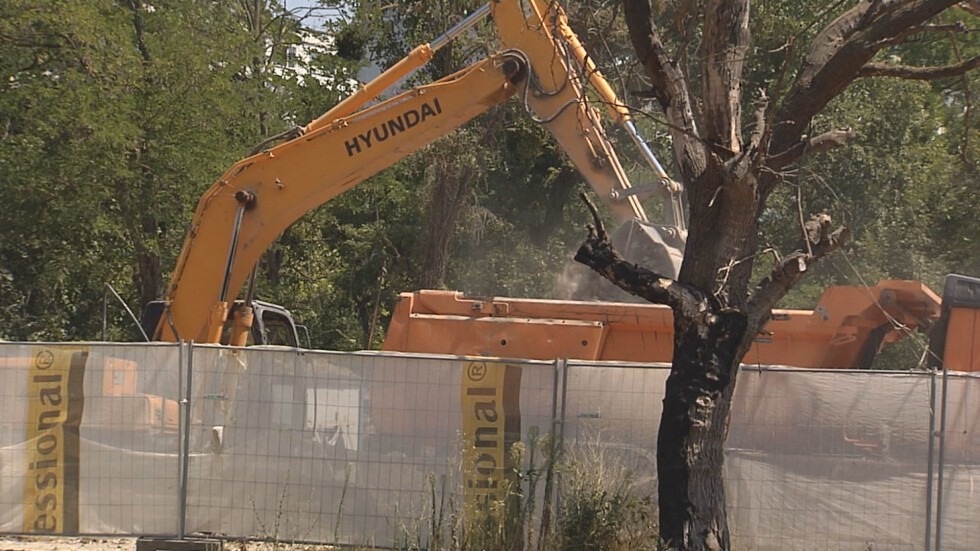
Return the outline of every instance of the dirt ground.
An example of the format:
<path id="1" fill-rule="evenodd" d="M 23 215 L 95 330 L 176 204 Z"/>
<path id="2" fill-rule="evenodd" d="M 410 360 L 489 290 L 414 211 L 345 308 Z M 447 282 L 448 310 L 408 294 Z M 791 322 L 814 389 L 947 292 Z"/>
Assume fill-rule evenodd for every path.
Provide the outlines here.
<path id="1" fill-rule="evenodd" d="M 69 537 L 6 536 L 0 536 L 0 551 L 134 551 L 136 546 L 136 538 Z M 298 544 L 293 545 L 277 543 L 249 542 L 228 541 L 223 544 L 224 551 L 324 551 L 337 549 L 329 546 Z"/>
<path id="2" fill-rule="evenodd" d="M 74 538 L 52 537 L 18 536 L 0 536 L 0 551 L 110 551 L 135 550 L 135 538 L 98 538 L 84 537 Z"/>

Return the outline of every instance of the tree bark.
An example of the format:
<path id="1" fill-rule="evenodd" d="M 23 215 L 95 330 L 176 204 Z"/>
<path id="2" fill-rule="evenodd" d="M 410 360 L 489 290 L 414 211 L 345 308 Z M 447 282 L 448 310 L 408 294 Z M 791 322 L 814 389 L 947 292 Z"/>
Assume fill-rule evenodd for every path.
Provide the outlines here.
<path id="1" fill-rule="evenodd" d="M 593 204 L 583 195 L 595 219 L 587 239 L 577 252 L 575 259 L 595 270 L 621 288 L 652 302 L 671 305 L 674 315 L 674 352 L 671 371 L 667 381 L 657 447 L 658 492 L 660 535 L 672 549 L 723 550 L 730 548 L 722 473 L 724 444 L 738 364 L 750 344 L 747 317 L 742 312 L 726 307 L 713 296 L 703 293 L 693 286 L 671 279 L 626 261 L 615 251 Z"/>
<path id="2" fill-rule="evenodd" d="M 621 288 L 651 302 L 670 305 L 674 314 L 674 347 L 671 371 L 667 379 L 657 445 L 658 494 L 660 535 L 671 549 L 720 551 L 730 549 L 730 538 L 726 515 L 726 500 L 723 475 L 724 445 L 739 365 L 757 333 L 765 324 L 775 303 L 808 269 L 810 265 L 843 245 L 849 235 L 845 227 L 829 234 L 830 218 L 825 215 L 816 216 L 809 225 L 814 229 L 805 246 L 791 254 L 762 281 L 750 301 L 741 301 L 738 307 L 726 304 L 724 293 L 706 294 L 683 280 L 676 281 L 626 261 L 615 251 L 594 205 L 582 194 L 595 222 L 589 228 L 589 235 L 574 258 L 593 269 Z M 749 216 L 746 223 L 755 228 L 753 218 Z"/>
<path id="3" fill-rule="evenodd" d="M 722 445 L 739 363 L 778 302 L 816 261 L 842 245 L 848 236 L 846 227 L 831 233 L 829 217 L 815 217 L 807 226 L 801 249 L 788 254 L 750 294 L 753 261 L 757 253 L 759 217 L 773 188 L 785 179 L 784 168 L 799 164 L 803 158 L 846 145 L 856 135 L 849 127 L 807 137 L 812 119 L 857 78 L 867 76 L 931 78 L 961 74 L 980 65 L 975 58 L 947 67 L 914 68 L 870 63 L 878 53 L 930 28 L 926 23 L 958 0 L 861 0 L 840 9 L 840 14 L 813 37 L 799 67 L 786 67 L 785 74 L 796 75 L 785 91 L 779 78 L 771 95 L 762 92 L 749 141 L 744 140 L 743 97 L 740 83 L 749 46 L 750 0 L 709 0 L 700 4 L 699 44 L 695 55 L 701 82 L 689 82 L 698 71 L 679 64 L 693 53 L 688 29 L 680 30 L 677 42 L 670 43 L 651 17 L 650 0 L 622 0 L 629 36 L 670 131 L 676 168 L 685 186 L 690 222 L 684 261 L 676 281 L 624 261 L 613 249 L 591 203 L 595 225 L 575 258 L 630 293 L 673 308 L 675 324 L 673 365 L 667 384 L 658 444 L 661 535 L 675 549 L 730 549 L 722 474 Z M 666 44 L 678 49 L 672 56 Z"/>
<path id="4" fill-rule="evenodd" d="M 452 166 L 453 155 L 451 153 L 429 166 L 427 177 L 432 183 L 429 201 L 426 229 L 422 243 L 423 248 L 419 282 L 423 288 L 436 289 L 444 287 L 450 254 L 450 249 L 457 222 L 466 206 L 473 189 L 475 175 L 469 166 Z M 446 143 L 433 146 L 439 148 L 451 148 L 452 144 Z"/>
<path id="5" fill-rule="evenodd" d="M 726 515 L 726 498 L 722 474 L 724 457 L 723 445 L 727 435 L 727 425 L 740 357 L 736 357 L 736 351 L 745 335 L 747 323 L 744 315 L 737 312 L 714 313 L 709 310 L 698 323 L 676 315 L 674 327 L 674 353 L 670 375 L 667 380 L 657 444 L 658 484 L 660 535 L 672 548 L 696 550 L 726 550 L 730 548 L 729 533 Z"/>

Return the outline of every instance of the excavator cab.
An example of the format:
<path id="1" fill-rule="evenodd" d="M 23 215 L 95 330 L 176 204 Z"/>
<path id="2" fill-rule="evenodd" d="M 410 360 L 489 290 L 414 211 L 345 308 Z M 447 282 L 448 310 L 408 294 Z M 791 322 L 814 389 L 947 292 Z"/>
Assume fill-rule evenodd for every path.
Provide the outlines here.
<path id="1" fill-rule="evenodd" d="M 251 305 L 253 310 L 254 320 L 246 342 L 247 346 L 259 345 L 272 346 L 300 347 L 299 331 L 291 314 L 288 310 L 279 305 L 258 300 L 252 300 Z M 229 344 L 231 331 L 235 310 L 244 306 L 244 301 L 236 301 L 222 333 L 222 344 Z"/>
<path id="2" fill-rule="evenodd" d="M 308 348 L 310 339 L 304 327 L 296 324 L 291 313 L 280 305 L 258 300 L 251 301 L 254 318 L 251 328 L 247 335 L 246 346 L 283 346 L 296 348 L 302 347 L 301 342 Z M 153 301 L 146 306 L 140 323 L 147 335 L 153 333 L 165 311 L 165 301 Z M 239 300 L 234 303 L 221 334 L 221 344 L 229 345 L 235 311 L 244 306 L 244 301 Z M 300 339 L 300 332 L 304 333 L 304 340 Z"/>

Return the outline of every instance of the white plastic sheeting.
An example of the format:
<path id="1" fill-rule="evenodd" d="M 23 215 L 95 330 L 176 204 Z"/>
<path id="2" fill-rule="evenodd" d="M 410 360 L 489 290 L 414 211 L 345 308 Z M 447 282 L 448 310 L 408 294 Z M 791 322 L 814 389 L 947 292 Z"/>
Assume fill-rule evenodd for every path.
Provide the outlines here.
<path id="1" fill-rule="evenodd" d="M 356 544 L 394 545 L 419 534 L 431 517 L 432 499 L 457 507 L 461 490 L 462 359 L 367 353 L 354 354 L 150 345 L 110 346 L 91 343 L 86 346 L 83 403 L 78 460 L 78 533 L 172 535 L 183 532 Z M 737 549 L 927 549 L 940 537 L 943 549 L 976 549 L 980 528 L 980 378 L 952 375 L 948 381 L 945 440 L 929 436 L 941 429 L 943 382 L 941 375 L 868 372 L 818 372 L 789 369 L 755 369 L 740 373 L 727 446 L 726 470 L 731 529 Z M 520 427 L 525 440 L 558 428 L 570 450 L 600 447 L 604 457 L 633 471 L 638 493 L 656 492 L 655 447 L 666 367 L 610 364 L 511 362 L 521 366 Z M 31 362 L 43 345 L 1 343 L 0 360 L 0 532 L 25 532 L 25 515 L 32 442 L 28 441 Z M 929 397 L 938 399 L 934 417 Z"/>
<path id="2" fill-rule="evenodd" d="M 71 344 L 0 344 L 0 530 L 7 532 L 39 532 L 36 527 L 52 527 L 55 534 L 63 532 L 62 522 L 74 516 L 80 533 L 171 534 L 177 531 L 178 493 L 178 458 L 176 417 L 167 422 L 161 415 L 166 408 L 164 397 L 176 398 L 179 368 L 179 349 L 174 346 L 94 346 Z M 29 417 L 29 373 L 39 357 L 60 349 L 72 352 L 87 351 L 81 396 L 70 396 L 63 381 L 50 383 L 39 403 L 46 406 L 62 406 L 70 400 L 83 409 L 78 447 L 73 454 L 77 476 L 67 475 L 64 455 L 42 469 L 33 457 L 38 447 L 47 450 L 39 438 L 28 439 L 29 430 L 63 421 L 52 417 Z M 64 503 L 66 495 L 52 492 L 69 484 L 77 477 L 76 503 Z M 176 414 L 176 403 L 171 401 L 169 411 Z M 43 369 L 34 376 L 45 377 Z"/>
<path id="3" fill-rule="evenodd" d="M 934 439 L 933 459 L 930 463 L 930 423 L 940 430 L 940 411 L 931 419 L 930 397 L 935 383 L 936 400 L 942 400 L 942 375 L 878 372 L 830 371 L 770 368 L 745 370 L 739 375 L 726 447 L 726 481 L 730 523 L 735 549 L 769 550 L 854 549 L 931 549 L 940 536 L 942 549 L 975 550 L 980 539 L 980 399 L 980 378 L 956 374 L 949 378 L 943 469 L 938 463 L 941 440 Z M 655 449 L 657 428 L 667 370 L 629 366 L 570 365 L 567 379 L 564 430 L 568 445 L 598 440 L 606 449 L 619 455 L 653 493 L 656 488 Z"/>

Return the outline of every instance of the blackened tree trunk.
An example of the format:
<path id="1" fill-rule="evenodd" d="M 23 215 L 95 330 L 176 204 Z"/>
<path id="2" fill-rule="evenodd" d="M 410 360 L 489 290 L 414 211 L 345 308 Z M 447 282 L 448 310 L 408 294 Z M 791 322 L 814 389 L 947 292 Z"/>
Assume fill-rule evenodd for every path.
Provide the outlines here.
<path id="1" fill-rule="evenodd" d="M 670 305 L 674 312 L 674 350 L 671 371 L 667 381 L 657 449 L 658 488 L 661 537 L 677 549 L 731 549 L 725 511 L 726 502 L 722 475 L 724 443 L 739 364 L 759 328 L 768 320 L 769 310 L 758 310 L 750 306 L 734 307 L 718 294 L 708 294 L 680 280 L 674 281 L 624 260 L 614 249 L 595 208 L 583 194 L 595 218 L 589 237 L 576 254 L 576 260 L 589 266 L 620 287 L 652 302 Z M 827 235 L 828 220 L 821 217 L 822 224 L 808 253 L 793 252 L 775 273 L 782 281 L 798 280 L 804 272 L 799 268 L 815 261 L 843 244 L 849 234 L 845 227 Z"/>
<path id="2" fill-rule="evenodd" d="M 760 94 L 748 99 L 756 106 L 750 127 L 743 132 L 742 107 L 748 103 L 739 86 L 749 46 L 750 0 L 708 0 L 697 17 L 701 40 L 695 40 L 687 19 L 677 18 L 676 39 L 668 50 L 665 32 L 652 23 L 649 0 L 623 0 L 624 14 L 632 43 L 671 132 L 674 164 L 686 188 L 690 228 L 684 262 L 676 281 L 625 261 L 614 251 L 593 205 L 594 227 L 575 257 L 622 288 L 652 302 L 670 305 L 675 315 L 674 355 L 667 383 L 658 443 L 660 533 L 672 549 L 730 549 L 722 471 L 724 442 L 739 365 L 757 333 L 767 324 L 773 307 L 806 272 L 811 264 L 841 246 L 849 235 L 846 227 L 830 232 L 831 218 L 821 214 L 802 224 L 800 248 L 784 256 L 768 276 L 753 285 L 749 280 L 757 251 L 758 219 L 771 192 L 804 157 L 846 145 L 856 134 L 846 127 L 814 136 L 805 135 L 813 117 L 857 78 L 876 76 L 920 78 L 961 73 L 976 67 L 979 61 L 971 59 L 952 67 L 913 68 L 871 62 L 877 52 L 930 29 L 925 23 L 955 4 L 955 0 L 860 1 L 843 12 L 814 37 L 799 67 L 784 67 L 788 86 Z M 699 43 L 697 53 L 684 50 Z"/>
<path id="3" fill-rule="evenodd" d="M 734 357 L 738 342 L 745 336 L 746 319 L 736 311 L 714 316 L 712 323 L 701 325 L 679 317 L 675 325 L 675 359 L 666 387 L 662 419 L 658 436 L 657 462 L 662 466 L 658 478 L 658 495 L 672 496 L 670 506 L 661 509 L 662 537 L 668 541 L 704 540 L 706 547 L 720 549 L 729 547 L 723 482 L 721 477 L 726 424 L 739 359 Z M 687 497 L 701 496 L 696 508 Z M 710 349 L 703 346 L 706 339 L 717 344 Z M 691 513 L 697 517 L 688 522 Z M 697 533 L 687 534 L 692 528 Z"/>

